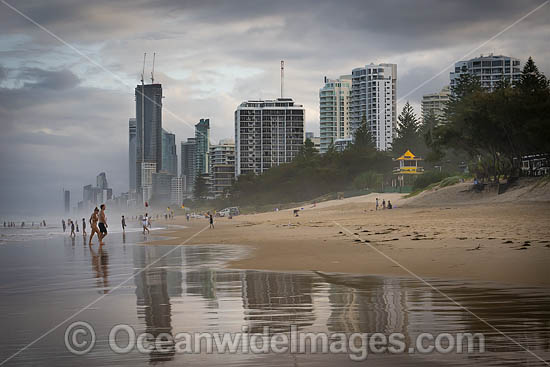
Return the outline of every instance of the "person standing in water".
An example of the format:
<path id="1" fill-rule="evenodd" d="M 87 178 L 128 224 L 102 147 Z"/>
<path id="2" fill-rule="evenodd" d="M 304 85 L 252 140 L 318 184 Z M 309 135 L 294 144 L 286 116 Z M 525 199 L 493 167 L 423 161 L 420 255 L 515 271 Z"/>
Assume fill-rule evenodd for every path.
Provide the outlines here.
<path id="1" fill-rule="evenodd" d="M 96 207 L 89 220 L 91 227 L 91 233 L 89 241 L 89 246 L 93 245 L 92 244 L 92 239 L 95 233 L 96 234 L 99 240 L 100 236 L 100 232 L 97 224 L 99 219 L 98 215 L 99 211 L 100 210 Z"/>
<path id="2" fill-rule="evenodd" d="M 73 221 L 72 220 L 68 220 L 70 221 L 70 227 L 71 231 L 70 235 L 71 237 L 75 237 L 75 225 Z"/>
<path id="3" fill-rule="evenodd" d="M 105 211 L 106 207 L 105 204 L 101 204 L 101 207 L 100 205 L 101 210 L 99 214 L 99 222 L 98 224 L 100 232 L 100 238 L 99 236 L 100 241 L 100 245 L 103 245 L 103 240 L 107 235 L 107 227 L 108 227 L 106 219 Z"/>
<path id="4" fill-rule="evenodd" d="M 126 223 L 124 215 L 122 215 L 121 223 L 123 231 L 124 234 L 125 232 Z"/>
<path id="5" fill-rule="evenodd" d="M 147 212 L 143 218 L 142 219 L 143 233 L 145 236 L 145 232 L 150 233 L 150 232 L 147 225 L 148 225 L 148 215 Z"/>
<path id="6" fill-rule="evenodd" d="M 85 218 L 82 218 L 82 222 L 83 236 L 86 236 L 86 225 Z"/>
<path id="7" fill-rule="evenodd" d="M 64 219 L 62 219 L 62 224 L 63 232 L 65 232 L 66 228 L 66 224 Z"/>

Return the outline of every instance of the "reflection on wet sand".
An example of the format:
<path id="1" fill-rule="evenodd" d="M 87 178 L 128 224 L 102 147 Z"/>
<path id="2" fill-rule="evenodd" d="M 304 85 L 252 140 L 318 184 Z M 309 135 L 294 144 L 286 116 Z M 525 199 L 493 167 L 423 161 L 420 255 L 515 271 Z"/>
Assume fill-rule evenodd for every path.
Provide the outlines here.
<path id="1" fill-rule="evenodd" d="M 288 332 L 291 325 L 297 325 L 299 329 L 333 332 L 400 333 L 405 336 L 407 345 L 413 345 L 415 337 L 422 332 L 440 333 L 473 332 L 485 332 L 487 350 L 507 352 L 505 359 L 518 362 L 531 359 L 516 345 L 436 291 L 416 280 L 371 276 L 355 276 L 347 274 L 301 273 L 286 273 L 255 271 L 237 271 L 215 268 L 225 256 L 226 248 L 218 246 L 187 246 L 157 261 L 166 250 L 155 247 L 134 247 L 134 262 L 136 269 L 155 263 L 135 278 L 138 313 L 146 325 L 145 330 L 154 335 L 164 332 L 171 333 L 181 331 L 238 331 L 245 324 L 252 333 L 262 333 L 264 325 L 270 327 L 270 332 Z M 435 285 L 459 303 L 511 336 L 525 340 L 529 337 L 528 345 L 536 350 L 548 352 L 550 348 L 547 341 L 550 334 L 550 294 L 539 289 L 532 293 L 511 288 L 497 289 L 448 281 L 434 281 Z M 497 354 L 490 354 L 464 357 L 464 364 L 498 360 Z M 151 361 L 171 359 L 174 354 L 151 356 Z M 175 326 L 172 314 L 178 314 Z"/>
<path id="2" fill-rule="evenodd" d="M 95 273 L 95 277 L 97 280 L 97 287 L 106 295 L 109 291 L 109 283 L 108 279 L 109 271 L 109 258 L 107 250 L 103 246 L 99 246 L 97 250 L 94 249 L 93 246 L 89 246 L 89 250 L 91 255 L 92 267 Z"/>
<path id="3" fill-rule="evenodd" d="M 489 365 L 544 365 L 516 344 L 433 289 L 415 279 L 311 272 L 273 272 L 223 269 L 226 262 L 246 255 L 245 249 L 237 246 L 209 245 L 179 247 L 136 245 L 142 238 L 141 233 L 127 233 L 125 245 L 122 236 L 112 236 L 109 245 L 89 247 L 84 239 L 83 246 L 73 246 L 72 238 L 0 247 L 0 278 L 4 282 L 0 288 L 0 324 L 12 333 L 0 336 L 0 357 L 6 358 L 31 341 L 34 334 L 47 330 L 102 295 L 109 294 L 77 317 L 92 324 L 98 336 L 98 343 L 90 354 L 81 357 L 69 354 L 63 343 L 63 327 L 13 360 L 13 365 L 37 365 L 46 359 L 49 365 L 64 366 L 122 365 L 131 366 L 152 364 L 173 365 L 254 365 L 358 365 L 343 355 L 304 355 L 204 354 L 191 355 L 175 353 L 174 342 L 164 344 L 165 353 L 157 350 L 142 354 L 118 355 L 111 350 L 107 342 L 108 331 L 116 324 L 129 324 L 138 333 L 150 333 L 149 342 L 163 333 L 174 335 L 183 332 L 240 332 L 244 326 L 252 333 L 261 333 L 266 325 L 272 332 L 288 332 L 292 324 L 302 331 L 327 332 L 402 333 L 410 347 L 419 333 L 485 333 L 485 354 L 376 355 L 368 358 L 372 365 L 452 366 Z M 496 328 L 544 358 L 550 359 L 550 291 L 540 288 L 528 288 L 444 280 L 430 280 L 431 284 Z M 40 298 L 40 308 L 31 306 Z"/>

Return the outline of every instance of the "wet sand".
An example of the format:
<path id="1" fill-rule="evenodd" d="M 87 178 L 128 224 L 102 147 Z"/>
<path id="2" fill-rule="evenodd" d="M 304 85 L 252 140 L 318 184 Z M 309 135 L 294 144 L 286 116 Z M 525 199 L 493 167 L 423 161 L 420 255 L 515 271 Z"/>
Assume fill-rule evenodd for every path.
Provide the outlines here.
<path id="1" fill-rule="evenodd" d="M 314 207 L 310 205 L 301 210 L 298 217 L 294 217 L 291 210 L 239 216 L 232 219 L 220 218 L 215 219 L 215 229 L 208 229 L 192 239 L 188 244 L 236 244 L 250 246 L 253 250 L 248 258 L 230 262 L 230 268 L 290 271 L 313 270 L 329 272 L 407 276 L 412 275 L 386 257 L 391 258 L 418 276 L 451 279 L 464 279 L 539 286 L 550 286 L 550 227 L 547 222 L 550 217 L 550 203 L 515 202 L 438 206 L 416 206 L 406 205 L 407 200 L 400 200 L 400 194 L 386 194 L 380 197 L 393 201 L 395 209 L 375 211 L 375 195 L 321 203 Z M 207 219 L 192 219 L 188 222 L 182 217 L 178 217 L 171 223 L 187 225 L 186 229 L 163 232 L 172 239 L 149 242 L 153 244 L 180 244 L 208 224 Z"/>

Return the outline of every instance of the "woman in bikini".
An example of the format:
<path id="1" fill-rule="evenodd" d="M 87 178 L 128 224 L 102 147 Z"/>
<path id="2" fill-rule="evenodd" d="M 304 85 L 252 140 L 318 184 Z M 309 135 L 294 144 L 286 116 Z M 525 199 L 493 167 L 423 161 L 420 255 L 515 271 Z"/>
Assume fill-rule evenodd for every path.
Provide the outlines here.
<path id="1" fill-rule="evenodd" d="M 98 214 L 100 210 L 96 207 L 89 220 L 91 227 L 91 232 L 89 242 L 90 247 L 92 244 L 92 239 L 95 233 L 96 234 L 97 234 L 98 239 L 101 240 L 100 233 L 100 231 L 98 227 L 98 222 L 99 218 Z"/>

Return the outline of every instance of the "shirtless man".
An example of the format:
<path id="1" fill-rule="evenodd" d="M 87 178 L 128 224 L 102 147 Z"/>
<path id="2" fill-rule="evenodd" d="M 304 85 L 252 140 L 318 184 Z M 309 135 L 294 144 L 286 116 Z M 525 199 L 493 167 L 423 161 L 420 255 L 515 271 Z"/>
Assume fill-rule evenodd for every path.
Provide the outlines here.
<path id="1" fill-rule="evenodd" d="M 91 232 L 89 242 L 90 247 L 92 244 L 92 239 L 95 233 L 96 234 L 97 234 L 99 240 L 100 236 L 100 231 L 97 224 L 99 219 L 98 212 L 99 214 L 99 209 L 96 207 L 89 220 L 91 228 Z"/>
<path id="2" fill-rule="evenodd" d="M 100 245 L 103 245 L 103 240 L 107 235 L 107 227 L 108 227 L 106 219 L 105 212 L 106 207 L 105 204 L 101 204 L 100 209 L 101 207 L 101 210 L 99 214 L 99 224 L 98 224 L 100 232 L 99 239 L 100 241 Z"/>

